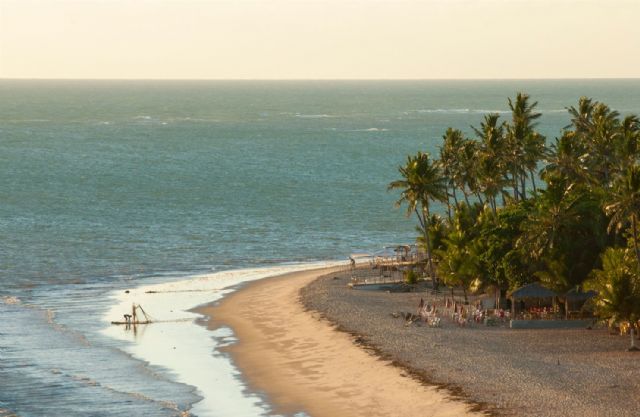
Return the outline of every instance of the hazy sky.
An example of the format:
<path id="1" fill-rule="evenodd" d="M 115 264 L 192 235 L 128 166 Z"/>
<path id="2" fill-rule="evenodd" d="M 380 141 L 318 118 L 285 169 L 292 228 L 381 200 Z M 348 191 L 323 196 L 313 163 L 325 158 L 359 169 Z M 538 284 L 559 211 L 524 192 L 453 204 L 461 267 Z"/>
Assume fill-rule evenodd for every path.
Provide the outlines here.
<path id="1" fill-rule="evenodd" d="M 128 78 L 269 79 L 400 78 L 539 78 L 640 77 L 640 0 L 278 0 L 0 0 L 0 78 Z"/>

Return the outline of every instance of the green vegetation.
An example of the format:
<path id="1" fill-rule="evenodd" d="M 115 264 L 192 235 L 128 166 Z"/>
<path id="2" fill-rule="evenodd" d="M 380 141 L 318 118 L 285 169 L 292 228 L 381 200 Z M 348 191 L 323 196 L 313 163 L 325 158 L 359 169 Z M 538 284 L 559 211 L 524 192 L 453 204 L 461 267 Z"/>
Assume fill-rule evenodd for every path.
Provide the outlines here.
<path id="1" fill-rule="evenodd" d="M 445 180 L 438 164 L 433 163 L 427 153 L 418 152 L 416 156 L 408 156 L 406 165 L 398 168 L 403 178 L 389 184 L 389 189 L 401 189 L 400 199 L 395 203 L 399 206 L 403 203 L 407 203 L 407 217 L 415 213 L 419 221 L 425 244 L 429 271 L 433 271 L 433 266 L 431 244 L 429 233 L 430 207 L 430 201 L 447 201 L 447 196 Z"/>
<path id="2" fill-rule="evenodd" d="M 417 283 L 419 276 L 414 270 L 410 269 L 404 272 L 404 280 L 406 284 L 413 285 Z"/>
<path id="3" fill-rule="evenodd" d="M 536 280 L 559 292 L 590 287 L 600 292 L 596 302 L 600 315 L 634 322 L 640 318 L 640 249 L 638 241 L 640 214 L 640 120 L 634 115 L 623 117 L 603 103 L 584 98 L 567 110 L 572 121 L 548 147 L 546 138 L 536 130 L 541 115 L 527 94 L 519 93 L 514 100 L 509 99 L 510 120 L 502 121 L 498 114 L 487 114 L 479 127 L 473 127 L 474 137 L 466 137 L 461 130 L 450 128 L 445 132 L 438 160 L 425 153 L 409 156 L 406 165 L 399 167 L 401 179 L 390 184 L 388 189 L 401 189 L 398 205 L 406 203 L 408 215 L 417 214 L 421 236 L 417 241 L 423 245 L 427 254 L 428 271 L 439 276 L 445 283 L 475 291 L 491 288 L 507 291 Z M 447 208 L 446 219 L 431 212 L 431 202 L 443 202 Z"/>

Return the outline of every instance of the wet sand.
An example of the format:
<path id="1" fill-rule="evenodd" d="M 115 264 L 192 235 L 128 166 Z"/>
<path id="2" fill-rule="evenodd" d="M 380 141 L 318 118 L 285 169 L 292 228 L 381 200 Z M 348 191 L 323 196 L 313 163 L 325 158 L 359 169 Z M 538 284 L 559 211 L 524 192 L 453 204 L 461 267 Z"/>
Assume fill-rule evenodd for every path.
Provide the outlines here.
<path id="1" fill-rule="evenodd" d="M 214 329 L 223 326 L 231 327 L 239 341 L 227 349 L 252 390 L 264 393 L 276 413 L 287 415 L 304 412 L 314 417 L 357 416 L 401 416 L 406 417 L 445 416 L 458 417 L 482 415 L 471 410 L 471 404 L 451 397 L 447 391 L 424 383 L 401 368 L 391 365 L 391 361 L 382 359 L 357 344 L 354 336 L 338 330 L 318 314 L 308 311 L 300 302 L 300 289 L 332 270 L 323 269 L 289 274 L 252 283 L 223 299 L 219 305 L 204 307 L 198 311 L 211 317 L 208 327 Z"/>

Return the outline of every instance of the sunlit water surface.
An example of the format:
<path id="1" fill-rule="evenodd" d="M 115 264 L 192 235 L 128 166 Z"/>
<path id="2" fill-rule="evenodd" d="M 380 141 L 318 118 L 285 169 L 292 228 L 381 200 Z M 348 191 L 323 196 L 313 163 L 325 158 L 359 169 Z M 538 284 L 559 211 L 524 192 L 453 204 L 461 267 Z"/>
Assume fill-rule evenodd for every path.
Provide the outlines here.
<path id="1" fill-rule="evenodd" d="M 413 223 L 392 206 L 397 196 L 384 190 L 408 154 L 421 150 L 436 154 L 446 127 L 455 126 L 471 134 L 470 124 L 477 125 L 488 111 L 508 116 L 506 98 L 521 90 L 532 94 L 544 115 L 538 129 L 551 140 L 570 122 L 564 107 L 574 105 L 581 94 L 602 100 L 621 112 L 640 114 L 640 80 L 547 81 L 347 82 L 135 82 L 9 81 L 0 82 L 0 411 L 25 416 L 171 416 L 186 411 L 203 416 L 265 415 L 271 411 L 267 398 L 244 387 L 241 374 L 218 348 L 235 340 L 229 329 L 207 332 L 190 308 L 223 296 L 238 283 L 322 262 L 345 259 L 348 253 L 374 251 L 388 244 L 410 242 L 415 234 Z M 151 315 L 168 321 L 130 331 L 108 324 L 128 309 L 131 302 L 140 302 Z M 199 291 L 146 294 L 148 288 Z"/>

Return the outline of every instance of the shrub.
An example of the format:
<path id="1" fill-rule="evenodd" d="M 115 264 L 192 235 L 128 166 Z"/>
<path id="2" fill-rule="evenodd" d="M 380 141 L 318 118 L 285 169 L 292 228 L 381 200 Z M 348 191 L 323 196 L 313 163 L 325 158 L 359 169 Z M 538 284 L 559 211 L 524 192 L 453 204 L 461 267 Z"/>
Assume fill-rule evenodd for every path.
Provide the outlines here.
<path id="1" fill-rule="evenodd" d="M 404 280 L 406 284 L 412 285 L 417 283 L 418 279 L 418 274 L 413 270 L 411 269 L 404 272 Z"/>

